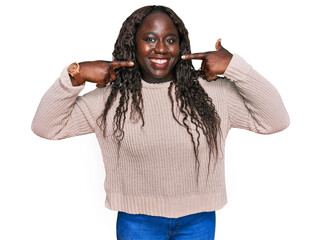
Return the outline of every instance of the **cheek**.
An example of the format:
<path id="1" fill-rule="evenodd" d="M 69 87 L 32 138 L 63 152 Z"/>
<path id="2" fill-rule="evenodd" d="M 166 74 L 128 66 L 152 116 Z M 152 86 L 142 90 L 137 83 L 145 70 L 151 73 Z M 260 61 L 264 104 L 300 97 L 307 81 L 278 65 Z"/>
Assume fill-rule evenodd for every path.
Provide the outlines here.
<path id="1" fill-rule="evenodd" d="M 175 46 L 172 46 L 171 50 L 172 54 L 172 56 L 176 57 L 177 58 L 176 61 L 178 60 L 180 50 L 179 45 Z"/>
<path id="2" fill-rule="evenodd" d="M 144 56 L 150 52 L 151 48 L 148 44 L 139 44 L 137 47 L 137 55 Z"/>
<path id="3" fill-rule="evenodd" d="M 148 51 L 148 47 L 144 44 L 137 44 L 136 55 L 137 60 L 140 66 L 144 68 L 143 66 L 144 66 L 146 61 L 145 57 Z"/>
<path id="4" fill-rule="evenodd" d="M 180 48 L 178 43 L 177 45 L 175 45 L 171 46 L 171 51 L 173 55 L 179 55 Z"/>

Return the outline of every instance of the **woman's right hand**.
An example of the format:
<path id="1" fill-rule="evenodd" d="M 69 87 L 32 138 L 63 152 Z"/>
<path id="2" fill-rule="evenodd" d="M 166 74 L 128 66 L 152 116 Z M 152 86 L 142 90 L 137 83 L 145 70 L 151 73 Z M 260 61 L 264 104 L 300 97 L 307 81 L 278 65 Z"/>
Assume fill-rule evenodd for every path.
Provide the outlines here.
<path id="1" fill-rule="evenodd" d="M 117 68 L 122 67 L 129 67 L 134 66 L 134 62 L 130 61 L 106 61 L 98 60 L 96 61 L 88 61 L 79 63 L 80 68 L 79 72 L 80 76 L 83 80 L 83 82 L 82 83 L 78 83 L 79 85 L 73 81 L 72 82 L 73 86 L 78 86 L 82 84 L 86 81 L 94 83 L 96 83 L 96 87 L 99 88 L 105 87 L 107 83 L 116 80 L 116 75 L 114 70 Z"/>

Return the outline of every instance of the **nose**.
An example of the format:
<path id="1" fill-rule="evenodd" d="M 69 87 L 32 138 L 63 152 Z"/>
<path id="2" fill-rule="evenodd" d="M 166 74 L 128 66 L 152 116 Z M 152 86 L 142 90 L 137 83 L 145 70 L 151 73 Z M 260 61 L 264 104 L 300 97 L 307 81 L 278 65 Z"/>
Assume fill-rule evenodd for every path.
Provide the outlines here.
<path id="1" fill-rule="evenodd" d="M 155 50 L 154 48 L 155 53 L 158 53 L 163 54 L 167 52 L 168 50 L 166 44 L 165 45 L 163 41 L 158 41 L 155 46 Z"/>

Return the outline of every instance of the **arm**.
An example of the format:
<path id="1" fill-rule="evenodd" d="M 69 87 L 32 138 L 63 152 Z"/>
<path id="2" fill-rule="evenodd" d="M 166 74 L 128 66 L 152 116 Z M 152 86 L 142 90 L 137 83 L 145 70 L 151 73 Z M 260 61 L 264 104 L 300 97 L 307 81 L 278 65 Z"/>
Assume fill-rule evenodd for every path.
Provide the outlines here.
<path id="1" fill-rule="evenodd" d="M 224 76 L 230 79 L 233 83 L 228 84 L 227 94 L 228 100 L 229 114 L 231 123 L 231 127 L 244 129 L 263 134 L 269 134 L 281 131 L 288 127 L 290 120 L 282 100 L 278 92 L 273 85 L 257 72 L 239 56 L 234 54 L 232 59 L 225 72 Z"/>
<path id="2" fill-rule="evenodd" d="M 281 98 L 274 86 L 258 73 L 238 55 L 233 55 L 221 45 L 221 38 L 216 43 L 216 51 L 211 51 L 202 53 L 186 54 L 182 56 L 182 60 L 197 59 L 202 60 L 201 68 L 206 78 L 210 80 L 215 80 L 218 74 L 222 74 L 233 82 L 228 84 L 227 94 L 230 120 L 230 127 L 234 127 L 246 129 L 259 133 L 266 134 L 277 132 L 286 128 L 289 124 L 289 117 Z"/>
<path id="3" fill-rule="evenodd" d="M 91 133 L 95 131 L 96 121 L 104 104 L 103 99 L 104 93 L 106 84 L 116 79 L 115 69 L 122 67 L 130 67 L 135 64 L 130 61 L 103 61 L 102 60 L 78 63 L 80 66 L 79 77 L 83 82 L 80 83 L 73 78 L 70 78 L 66 67 L 63 71 L 52 87 L 46 93 L 41 100 L 32 124 L 32 129 L 34 133 L 41 137 L 49 139 L 61 139 L 69 137 Z M 85 82 L 91 82 L 96 83 L 97 89 L 81 97 L 77 96 L 85 85 L 79 85 Z"/>
<path id="4" fill-rule="evenodd" d="M 32 131 L 39 136 L 48 139 L 61 139 L 94 132 L 95 128 L 95 122 L 96 108 L 100 95 L 96 92 L 92 92 L 80 98 L 78 95 L 84 87 L 84 85 L 74 87 L 67 72 L 67 67 L 62 71 L 61 75 L 43 97 L 38 107 L 32 123 Z M 98 91 L 102 89 L 95 89 Z M 96 100 L 96 104 L 91 104 L 95 102 Z"/>

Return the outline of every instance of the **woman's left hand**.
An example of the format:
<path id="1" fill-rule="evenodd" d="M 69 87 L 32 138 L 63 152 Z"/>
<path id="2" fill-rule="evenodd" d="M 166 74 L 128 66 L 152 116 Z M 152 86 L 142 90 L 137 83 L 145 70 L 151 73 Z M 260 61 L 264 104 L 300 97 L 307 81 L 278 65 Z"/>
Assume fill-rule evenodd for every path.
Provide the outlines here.
<path id="1" fill-rule="evenodd" d="M 220 74 L 224 74 L 224 73 L 230 62 L 233 56 L 229 51 L 222 47 L 221 43 L 221 39 L 218 39 L 216 43 L 216 51 L 212 51 L 200 53 L 188 54 L 182 55 L 181 57 L 183 60 L 196 59 L 202 60 L 201 70 L 204 72 L 205 77 L 209 80 L 213 80 Z"/>

